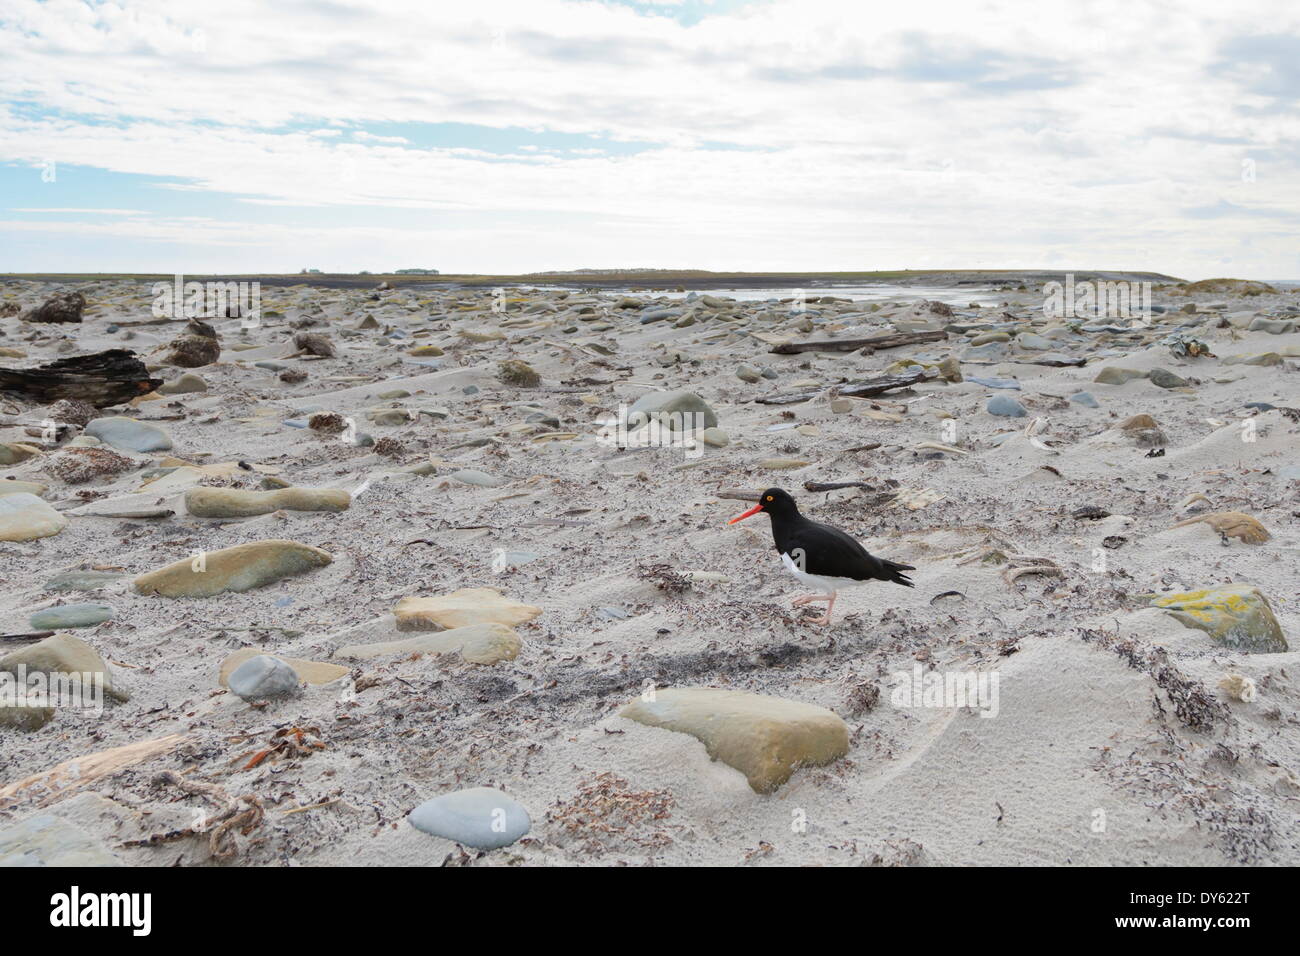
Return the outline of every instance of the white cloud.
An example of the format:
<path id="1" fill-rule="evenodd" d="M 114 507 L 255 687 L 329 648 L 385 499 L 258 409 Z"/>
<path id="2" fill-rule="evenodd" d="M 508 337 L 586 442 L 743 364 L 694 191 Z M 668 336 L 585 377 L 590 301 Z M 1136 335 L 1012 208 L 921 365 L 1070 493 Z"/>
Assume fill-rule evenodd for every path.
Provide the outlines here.
<path id="1" fill-rule="evenodd" d="M 1300 273 L 1287 221 L 1257 211 L 1300 209 L 1297 111 L 1276 108 L 1286 86 L 1267 59 L 1237 71 L 1219 65 L 1226 42 L 1251 33 L 1296 34 L 1300 10 L 1261 0 L 1232 5 L 1095 2 L 1069 5 L 924 2 L 884 6 L 813 0 L 767 3 L 717 13 L 692 26 L 620 5 L 554 0 L 488 0 L 458 8 L 409 0 L 375 9 L 338 3 L 263 4 L 231 0 L 213 20 L 206 4 L 142 0 L 129 6 L 11 0 L 0 43 L 7 68 L 0 82 L 0 160 L 94 165 L 117 172 L 182 179 L 165 187 L 227 193 L 260 208 L 338 206 L 338 226 L 289 232 L 306 248 L 344 249 L 366 222 L 366 243 L 432 243 L 443 267 L 511 270 L 609 263 L 734 268 L 850 268 L 990 265 L 1152 268 L 1189 276 L 1216 270 L 1228 249 L 1248 273 L 1275 278 Z M 534 129 L 539 139 L 501 155 L 473 142 L 433 149 L 365 130 L 366 125 L 454 123 Z M 136 223 L 101 223 L 108 235 L 257 246 L 277 228 L 231 222 L 189 239 L 161 218 L 154 233 L 135 232 Z M 590 149 L 554 149 L 546 133 L 593 133 L 609 140 L 653 145 L 631 155 L 597 140 Z M 431 227 L 411 233 L 406 210 L 427 210 Z M 373 262 L 370 245 L 359 245 L 342 268 Z M 1258 161 L 1255 181 L 1242 180 L 1242 159 Z M 1210 235 L 1204 209 L 1219 209 Z"/>

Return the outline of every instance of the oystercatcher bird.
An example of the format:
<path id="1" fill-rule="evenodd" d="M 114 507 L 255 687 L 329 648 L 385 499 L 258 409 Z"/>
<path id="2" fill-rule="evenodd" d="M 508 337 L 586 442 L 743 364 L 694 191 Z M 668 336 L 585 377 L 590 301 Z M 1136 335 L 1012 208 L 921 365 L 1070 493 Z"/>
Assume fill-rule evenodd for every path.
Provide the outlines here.
<path id="1" fill-rule="evenodd" d="M 838 590 L 862 585 L 874 579 L 912 587 L 914 583 L 903 573 L 916 568 L 872 556 L 855 538 L 838 528 L 811 520 L 801 515 L 793 498 L 781 488 L 769 488 L 761 494 L 758 505 L 727 522 L 733 524 L 761 512 L 769 514 L 776 548 L 784 565 L 804 584 L 817 588 L 824 593 L 806 595 L 793 599 L 792 606 L 799 607 L 815 601 L 828 602 L 824 616 L 809 622 L 824 625 L 829 623 Z"/>

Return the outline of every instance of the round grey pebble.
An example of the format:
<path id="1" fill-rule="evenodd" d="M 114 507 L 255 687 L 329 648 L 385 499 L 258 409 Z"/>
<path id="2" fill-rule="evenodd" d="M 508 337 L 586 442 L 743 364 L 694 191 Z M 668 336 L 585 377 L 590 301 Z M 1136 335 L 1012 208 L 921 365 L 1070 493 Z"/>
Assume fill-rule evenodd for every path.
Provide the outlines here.
<path id="1" fill-rule="evenodd" d="M 529 814 L 523 806 L 502 792 L 494 788 L 478 787 L 445 794 L 420 804 L 409 815 L 409 823 L 420 831 L 478 849 L 493 849 L 510 845 L 528 833 L 531 825 Z"/>
<path id="2" fill-rule="evenodd" d="M 298 693 L 300 689 L 299 679 L 293 668 L 280 659 L 267 655 L 259 655 L 244 662 L 229 676 L 228 685 L 232 692 L 245 700 L 259 700 L 290 696 Z"/>

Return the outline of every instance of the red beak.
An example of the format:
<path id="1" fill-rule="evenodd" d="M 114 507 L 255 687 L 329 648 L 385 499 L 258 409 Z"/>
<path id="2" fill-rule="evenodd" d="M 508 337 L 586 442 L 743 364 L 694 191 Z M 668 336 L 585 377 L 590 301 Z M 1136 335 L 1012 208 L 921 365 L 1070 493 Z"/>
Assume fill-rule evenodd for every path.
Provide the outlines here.
<path id="1" fill-rule="evenodd" d="M 756 504 L 753 508 L 734 518 L 729 520 L 727 524 L 734 524 L 762 511 L 763 509 L 761 504 Z"/>

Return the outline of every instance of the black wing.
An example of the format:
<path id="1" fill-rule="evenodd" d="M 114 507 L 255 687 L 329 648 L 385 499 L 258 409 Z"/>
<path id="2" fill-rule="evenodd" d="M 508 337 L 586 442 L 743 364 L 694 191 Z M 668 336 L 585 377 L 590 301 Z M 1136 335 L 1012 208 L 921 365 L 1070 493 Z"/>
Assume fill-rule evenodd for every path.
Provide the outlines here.
<path id="1" fill-rule="evenodd" d="M 855 538 L 838 528 L 810 520 L 804 520 L 783 535 L 777 546 L 778 551 L 789 554 L 805 573 L 858 580 L 881 580 L 911 587 L 912 583 L 902 572 L 915 569 L 913 567 L 877 558 L 869 553 Z"/>

